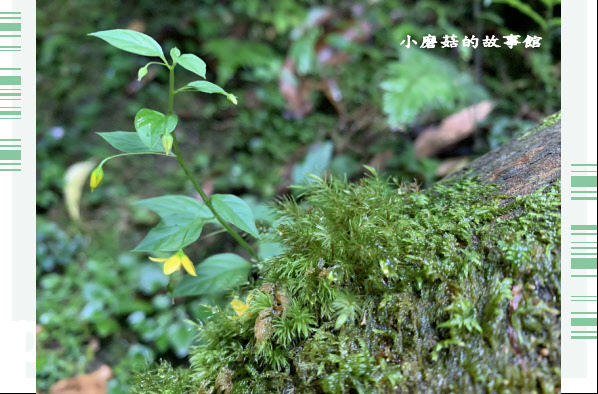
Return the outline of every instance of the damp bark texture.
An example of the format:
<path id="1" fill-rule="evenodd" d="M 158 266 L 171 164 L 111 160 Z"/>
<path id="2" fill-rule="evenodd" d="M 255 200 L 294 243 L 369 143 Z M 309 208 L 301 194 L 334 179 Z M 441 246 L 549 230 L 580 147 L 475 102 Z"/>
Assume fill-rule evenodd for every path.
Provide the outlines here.
<path id="1" fill-rule="evenodd" d="M 561 178 L 561 122 L 560 112 L 549 117 L 541 124 L 508 142 L 474 161 L 464 168 L 446 178 L 443 182 L 457 179 L 464 176 L 474 176 L 484 183 L 492 183 L 497 185 L 501 194 L 513 196 L 529 194 L 544 187 L 552 185 Z"/>

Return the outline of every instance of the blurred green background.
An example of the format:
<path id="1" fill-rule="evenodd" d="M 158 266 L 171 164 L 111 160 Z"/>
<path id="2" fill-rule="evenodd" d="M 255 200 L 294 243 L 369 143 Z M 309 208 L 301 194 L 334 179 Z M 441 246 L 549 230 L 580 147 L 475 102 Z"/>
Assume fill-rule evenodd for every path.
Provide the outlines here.
<path id="1" fill-rule="evenodd" d="M 182 366 L 193 338 L 186 320 L 199 318 L 205 312 L 199 299 L 178 299 L 174 306 L 166 290 L 169 278 L 143 254 L 129 252 L 159 220 L 155 215 L 131 204 L 139 199 L 168 194 L 197 195 L 174 160 L 142 156 L 111 160 L 104 168 L 104 182 L 92 195 L 86 185 L 80 201 L 74 200 L 82 219 L 76 222 L 66 211 L 65 197 L 77 184 L 65 174 L 75 164 L 91 160 L 97 162 L 115 152 L 95 132 L 132 131 L 134 114 L 143 107 L 166 111 L 167 71 L 153 67 L 141 83 L 137 81 L 137 70 L 149 61 L 144 57 L 122 52 L 87 34 L 95 31 L 119 28 L 137 29 L 155 38 L 168 52 L 172 46 L 201 57 L 208 65 L 208 78 L 240 98 L 236 108 L 220 95 L 181 94 L 175 99 L 179 123 L 177 134 L 193 170 L 208 193 L 233 193 L 247 200 L 260 218 L 262 205 L 291 192 L 287 186 L 304 182 L 304 173 L 327 169 L 334 175 L 357 179 L 363 173 L 362 164 L 373 165 L 389 176 L 427 186 L 456 166 L 489 151 L 560 108 L 560 1 L 543 0 L 523 1 L 516 0 L 394 1 L 294 1 L 288 0 L 174 1 L 170 2 L 101 0 L 53 1 L 37 1 L 37 318 L 39 328 L 37 354 L 38 391 L 46 391 L 56 381 L 90 371 L 105 363 L 112 367 L 115 375 L 108 386 L 111 393 L 127 393 L 127 378 L 136 365 L 164 359 Z M 420 136 L 462 109 L 487 101 L 494 103 L 493 111 L 451 144 L 435 147 Z M 240 252 L 231 239 L 221 236 L 202 238 L 185 251 L 196 262 L 216 252 Z M 459 41 L 465 36 L 497 35 L 500 48 L 439 47 L 443 36 L 455 34 Z M 502 37 L 510 34 L 542 36 L 541 48 L 506 47 Z M 435 49 L 406 48 L 408 36 L 419 42 L 424 35 L 436 35 L 439 43 Z M 191 73 L 179 72 L 177 85 L 193 81 Z"/>

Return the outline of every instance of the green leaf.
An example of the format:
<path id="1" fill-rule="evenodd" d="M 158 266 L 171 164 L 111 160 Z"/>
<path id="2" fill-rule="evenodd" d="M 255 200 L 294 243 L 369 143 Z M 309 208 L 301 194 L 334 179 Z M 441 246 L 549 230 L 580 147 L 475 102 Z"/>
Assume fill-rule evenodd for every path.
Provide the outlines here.
<path id="1" fill-rule="evenodd" d="M 206 65 L 204 61 L 195 55 L 191 54 L 185 54 L 176 58 L 176 62 L 184 68 L 204 78 L 205 78 L 206 69 Z"/>
<path id="2" fill-rule="evenodd" d="M 147 109 L 142 109 L 136 114 L 134 124 L 138 134 L 143 143 L 148 147 L 151 148 L 160 140 L 160 136 L 166 131 L 166 116 L 159 112 Z"/>
<path id="3" fill-rule="evenodd" d="M 328 169 L 332 157 L 334 146 L 333 142 L 329 141 L 322 142 L 311 145 L 303 161 L 302 161 L 294 166 L 292 174 L 292 183 L 295 185 L 304 185 L 308 183 L 308 174 L 321 175 Z"/>
<path id="4" fill-rule="evenodd" d="M 216 194 L 211 197 L 213 205 L 217 212 L 221 215 L 223 219 L 227 221 L 257 238 L 259 238 L 259 234 L 255 224 L 255 220 L 252 212 L 249 206 L 239 196 Z"/>
<path id="5" fill-rule="evenodd" d="M 148 233 L 144 240 L 133 250 L 138 251 L 175 251 L 196 241 L 201 234 L 202 229 L 205 224 L 214 221 L 214 217 L 209 209 L 205 204 L 186 196 L 163 196 L 139 201 L 135 204 L 155 211 L 162 219 L 160 223 Z"/>
<path id="6" fill-rule="evenodd" d="M 317 41 L 321 34 L 320 29 L 315 28 L 310 30 L 304 35 L 296 40 L 291 46 L 289 51 L 291 56 L 296 63 L 297 67 L 297 71 L 299 75 L 306 75 L 315 70 L 317 58 L 315 48 Z"/>
<path id="7" fill-rule="evenodd" d="M 173 114 L 169 114 L 166 118 L 166 131 L 170 133 L 171 132 L 175 129 L 178 123 L 178 119 L 177 115 Z"/>
<path id="8" fill-rule="evenodd" d="M 167 195 L 163 196 L 146 199 L 135 202 L 134 204 L 151 210 L 158 214 L 162 218 L 172 215 L 182 213 L 186 213 L 193 215 L 198 211 L 205 209 L 205 204 L 191 197 L 178 195 Z"/>
<path id="9" fill-rule="evenodd" d="M 120 29 L 113 29 L 115 30 L 110 30 L 91 33 L 89 35 L 97 37 L 122 50 L 145 56 L 150 56 L 163 57 L 163 51 L 159 44 L 152 38 L 142 33 L 130 30 Z"/>
<path id="10" fill-rule="evenodd" d="M 148 72 L 148 68 L 149 64 L 143 67 L 138 70 L 138 81 L 140 81 Z"/>
<path id="11" fill-rule="evenodd" d="M 407 49 L 402 46 L 399 50 L 400 61 L 390 63 L 388 67 L 388 78 L 380 84 L 384 91 L 383 98 L 383 110 L 388 117 L 388 123 L 393 127 L 405 127 L 413 124 L 431 111 L 442 111 L 440 115 L 447 115 L 467 106 L 487 98 L 487 94 L 481 86 L 475 83 L 469 74 L 461 71 L 450 61 L 421 49 L 413 48 Z"/>
<path id="12" fill-rule="evenodd" d="M 165 151 L 160 140 L 154 147 L 148 148 L 139 137 L 138 133 L 134 132 L 114 131 L 116 132 L 103 132 L 97 133 L 112 146 L 118 150 L 127 153 L 159 152 L 162 153 Z"/>
<path id="13" fill-rule="evenodd" d="M 179 214 L 167 216 L 155 227 L 150 231 L 133 251 L 176 251 L 196 241 L 201 234 L 203 226 L 211 220 L 204 218 L 198 213 L 192 217 L 187 214 Z"/>
<path id="14" fill-rule="evenodd" d="M 347 321 L 348 319 L 348 315 L 346 314 L 340 314 L 337 319 L 336 321 L 335 328 L 337 330 L 341 328 Z"/>
<path id="15" fill-rule="evenodd" d="M 176 323 L 168 327 L 168 336 L 170 344 L 172 345 L 178 357 L 182 357 L 186 356 L 189 348 L 192 344 L 195 337 L 195 332 L 187 327 L 186 327 L 184 323 Z"/>
<path id="16" fill-rule="evenodd" d="M 284 247 L 281 242 L 267 241 L 261 241 L 258 246 L 258 256 L 263 260 L 273 257 L 280 254 L 284 252 Z"/>
<path id="17" fill-rule="evenodd" d="M 180 50 L 177 48 L 175 47 L 171 49 L 170 54 L 170 55 L 173 60 L 177 60 L 178 58 L 181 54 Z"/>
<path id="18" fill-rule="evenodd" d="M 214 38 L 208 41 L 202 49 L 212 57 L 216 59 L 218 64 L 217 75 L 217 83 L 224 86 L 234 75 L 239 68 L 251 68 L 255 70 L 264 70 L 263 78 L 272 80 L 276 79 L 280 72 L 282 66 L 283 60 L 278 52 L 268 45 L 261 42 L 253 42 L 249 41 L 245 38 L 241 40 L 230 38 Z"/>
<path id="19" fill-rule="evenodd" d="M 174 294 L 175 297 L 209 294 L 227 290 L 246 281 L 251 268 L 251 264 L 239 256 L 231 253 L 224 253 L 211 256 L 196 266 L 197 277 L 186 275 L 184 279 L 175 287 Z"/>
<path id="20" fill-rule="evenodd" d="M 199 91 L 206 93 L 219 93 L 225 95 L 229 94 L 225 91 L 219 86 L 213 83 L 206 81 L 195 81 L 190 83 L 186 86 L 189 86 Z"/>

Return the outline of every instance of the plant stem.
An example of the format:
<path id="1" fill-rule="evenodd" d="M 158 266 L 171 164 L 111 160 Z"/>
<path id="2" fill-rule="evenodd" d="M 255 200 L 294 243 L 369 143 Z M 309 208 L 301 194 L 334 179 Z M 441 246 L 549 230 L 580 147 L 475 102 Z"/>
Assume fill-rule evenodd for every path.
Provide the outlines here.
<path id="1" fill-rule="evenodd" d="M 174 60 L 172 65 L 169 70 L 170 74 L 169 81 L 169 95 L 168 110 L 168 114 L 172 114 L 173 113 L 174 101 L 174 97 L 175 93 L 174 88 L 174 69 L 176 64 Z"/>
<path id="2" fill-rule="evenodd" d="M 158 152 L 135 152 L 133 153 L 124 153 L 111 156 L 104 159 L 99 165 L 100 166 L 104 165 L 105 162 L 114 158 L 126 156 L 135 155 L 149 155 L 147 154 L 155 155 L 170 156 L 166 154 Z M 171 154 L 170 157 L 172 157 Z"/>
<path id="3" fill-rule="evenodd" d="M 210 197 L 206 195 L 189 170 L 182 156 L 176 136 L 174 132 L 172 133 L 173 139 L 173 147 L 178 162 L 197 191 L 200 195 L 206 205 L 214 215 L 215 217 L 229 234 L 245 249 L 249 252 L 252 257 L 259 261 L 259 257 L 256 253 L 246 241 L 223 219 L 216 210 L 213 205 Z"/>
<path id="4" fill-rule="evenodd" d="M 182 156 L 176 135 L 174 132 L 172 132 L 174 153 L 178 162 L 193 185 L 196 190 L 200 195 L 203 201 L 223 227 L 256 261 L 259 261 L 259 257 L 249 244 L 231 227 L 229 223 L 224 220 L 216 210 L 213 205 L 210 197 L 205 193 L 189 170 Z M 170 69 L 169 87 L 169 91 L 168 114 L 173 114 L 174 96 L 176 93 L 174 89 L 174 67 L 176 63 L 173 62 L 173 64 Z"/>

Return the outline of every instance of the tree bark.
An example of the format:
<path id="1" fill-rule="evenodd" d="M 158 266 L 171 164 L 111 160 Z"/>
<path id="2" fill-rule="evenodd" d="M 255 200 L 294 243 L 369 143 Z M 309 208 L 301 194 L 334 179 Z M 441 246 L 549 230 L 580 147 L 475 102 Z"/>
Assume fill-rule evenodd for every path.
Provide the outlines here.
<path id="1" fill-rule="evenodd" d="M 559 180 L 561 176 L 561 122 L 559 114 L 559 119 L 553 123 L 547 121 L 531 129 L 522 135 L 517 136 L 507 143 L 477 159 L 461 170 L 442 180 L 444 182 L 466 176 L 473 176 L 485 183 L 492 183 L 497 185 L 501 194 L 513 196 L 530 194 Z"/>

